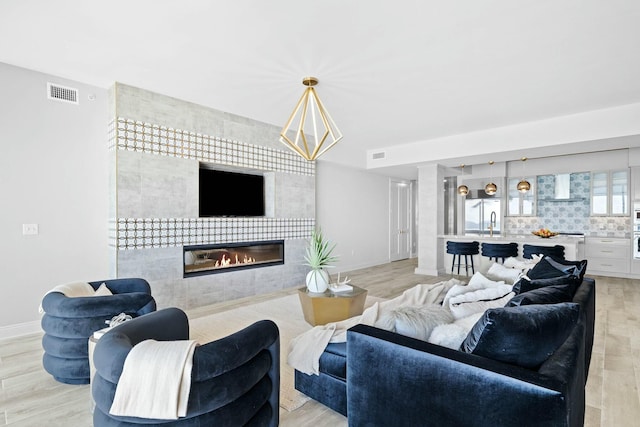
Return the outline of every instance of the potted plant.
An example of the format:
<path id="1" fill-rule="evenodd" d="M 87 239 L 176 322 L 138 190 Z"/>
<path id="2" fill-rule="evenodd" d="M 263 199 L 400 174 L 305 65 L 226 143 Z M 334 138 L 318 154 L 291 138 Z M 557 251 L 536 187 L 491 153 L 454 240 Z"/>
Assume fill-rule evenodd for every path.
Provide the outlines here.
<path id="1" fill-rule="evenodd" d="M 333 262 L 337 261 L 337 257 L 331 254 L 335 248 L 335 244 L 331 245 L 323 236 L 319 229 L 314 229 L 312 233 L 311 239 L 305 253 L 305 265 L 309 266 L 311 270 L 306 277 L 306 283 L 307 287 L 310 292 L 319 293 L 325 292 L 329 284 L 329 275 L 325 268 L 331 267 Z"/>

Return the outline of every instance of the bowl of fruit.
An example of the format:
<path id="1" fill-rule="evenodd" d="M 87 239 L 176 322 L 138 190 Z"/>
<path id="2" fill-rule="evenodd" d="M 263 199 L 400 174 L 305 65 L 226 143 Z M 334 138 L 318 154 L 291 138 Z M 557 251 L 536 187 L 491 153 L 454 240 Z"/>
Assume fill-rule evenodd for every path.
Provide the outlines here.
<path id="1" fill-rule="evenodd" d="M 532 234 L 542 238 L 548 238 L 556 236 L 560 233 L 556 232 L 553 232 L 548 229 L 544 228 L 540 229 L 532 232 Z"/>

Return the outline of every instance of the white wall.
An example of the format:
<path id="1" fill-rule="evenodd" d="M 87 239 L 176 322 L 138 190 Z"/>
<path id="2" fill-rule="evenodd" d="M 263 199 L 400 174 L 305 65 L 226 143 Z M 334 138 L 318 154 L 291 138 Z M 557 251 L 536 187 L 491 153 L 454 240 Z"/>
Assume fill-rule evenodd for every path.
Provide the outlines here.
<path id="1" fill-rule="evenodd" d="M 330 270 L 331 274 L 380 264 L 389 262 L 389 177 L 318 160 L 316 168 L 316 223 L 327 238 L 336 244 L 335 254 L 340 257 L 335 269 Z"/>
<path id="2" fill-rule="evenodd" d="M 108 270 L 108 164 L 106 144 L 107 130 L 107 94 L 106 90 L 0 63 L 0 188 L 0 338 L 38 330 L 40 317 L 38 307 L 44 293 L 57 284 L 80 280 L 84 281 L 106 279 Z M 47 81 L 79 89 L 79 106 L 47 99 Z M 22 226 L 25 222 L 39 224 L 39 235 L 22 236 Z M 88 94 L 95 94 L 95 101 L 88 100 Z"/>

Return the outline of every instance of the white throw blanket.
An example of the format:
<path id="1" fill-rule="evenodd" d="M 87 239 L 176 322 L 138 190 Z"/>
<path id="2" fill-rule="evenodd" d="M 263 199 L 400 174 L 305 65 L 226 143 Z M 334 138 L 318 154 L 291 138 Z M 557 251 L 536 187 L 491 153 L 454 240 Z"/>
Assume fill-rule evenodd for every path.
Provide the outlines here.
<path id="1" fill-rule="evenodd" d="M 74 282 L 70 283 L 58 285 L 46 293 L 45 296 L 50 293 L 54 292 L 58 292 L 68 297 L 85 297 L 94 296 L 95 290 L 89 283 L 85 282 Z M 44 311 L 41 304 L 39 307 L 39 312 L 41 315 Z"/>
<path id="2" fill-rule="evenodd" d="M 418 285 L 407 290 L 401 295 L 393 299 L 376 303 L 365 310 L 361 316 L 357 316 L 341 321 L 317 326 L 293 339 L 290 344 L 287 362 L 290 366 L 299 371 L 308 374 L 319 375 L 319 360 L 328 343 L 346 342 L 346 331 L 357 324 L 374 325 L 380 316 L 389 311 L 402 306 L 413 306 L 429 304 L 440 304 L 449 290 L 455 285 L 464 283 L 456 279 L 450 280 L 428 285 Z"/>
<path id="3" fill-rule="evenodd" d="M 126 358 L 110 411 L 111 415 L 137 417 L 155 419 L 177 419 L 186 415 L 189 393 L 191 385 L 191 373 L 193 362 L 193 355 L 197 342 L 193 340 L 173 341 L 165 341 L 145 340 L 134 346 Z"/>

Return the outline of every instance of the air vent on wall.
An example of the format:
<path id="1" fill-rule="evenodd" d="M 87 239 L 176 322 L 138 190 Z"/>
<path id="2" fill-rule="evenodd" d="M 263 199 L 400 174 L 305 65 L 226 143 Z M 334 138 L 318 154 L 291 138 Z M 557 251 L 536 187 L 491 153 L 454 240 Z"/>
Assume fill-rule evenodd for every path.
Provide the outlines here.
<path id="1" fill-rule="evenodd" d="M 372 159 L 380 159 L 385 158 L 385 152 L 377 152 L 372 154 Z"/>
<path id="2" fill-rule="evenodd" d="M 78 90 L 73 88 L 66 87 L 48 82 L 47 85 L 48 99 L 60 101 L 74 104 L 78 104 Z"/>

